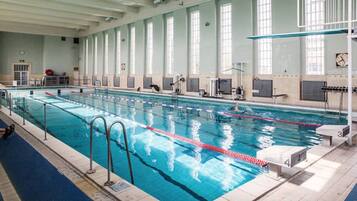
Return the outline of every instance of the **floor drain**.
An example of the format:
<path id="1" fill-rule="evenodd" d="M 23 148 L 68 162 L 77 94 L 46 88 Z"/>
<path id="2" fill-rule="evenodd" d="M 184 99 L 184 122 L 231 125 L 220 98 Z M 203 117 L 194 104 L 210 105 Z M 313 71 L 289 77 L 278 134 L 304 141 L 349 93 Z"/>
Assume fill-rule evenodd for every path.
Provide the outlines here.
<path id="1" fill-rule="evenodd" d="M 119 192 L 124 190 L 130 187 L 131 186 L 127 183 L 122 181 L 123 182 L 118 182 L 114 184 L 111 186 L 112 190 L 116 191 L 114 192 Z"/>

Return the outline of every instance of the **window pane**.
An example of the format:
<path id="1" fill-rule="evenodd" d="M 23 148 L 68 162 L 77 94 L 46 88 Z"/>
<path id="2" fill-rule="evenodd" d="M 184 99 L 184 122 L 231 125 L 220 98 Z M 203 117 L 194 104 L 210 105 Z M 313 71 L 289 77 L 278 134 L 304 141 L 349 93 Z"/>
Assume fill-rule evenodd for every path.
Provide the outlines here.
<path id="1" fill-rule="evenodd" d="M 222 73 L 226 74 L 230 74 L 233 72 L 230 70 L 232 67 L 232 22 L 231 15 L 232 15 L 231 11 L 232 7 L 230 2 L 225 4 L 220 5 L 220 61 Z"/>
<path id="2" fill-rule="evenodd" d="M 305 40 L 305 47 L 306 69 L 306 74 L 311 75 L 324 75 L 324 35 L 317 35 L 315 36 L 307 36 Z M 324 0 L 305 0 L 305 17 L 306 21 L 305 24 L 307 25 L 306 30 L 309 31 L 315 31 L 320 30 L 324 28 L 323 24 L 325 19 L 324 18 Z"/>
<path id="3" fill-rule="evenodd" d="M 146 31 L 146 74 L 152 74 L 152 70 L 153 54 L 153 24 L 152 22 L 148 22 L 147 24 Z"/>
<path id="4" fill-rule="evenodd" d="M 119 31 L 117 31 L 116 36 L 116 71 L 115 71 L 118 76 L 120 74 L 121 60 L 121 32 Z"/>
<path id="5" fill-rule="evenodd" d="M 271 6 L 271 0 L 258 0 L 257 3 L 257 29 L 258 35 L 267 35 L 272 34 L 272 27 Z M 270 38 L 265 38 L 267 39 L 262 39 L 258 40 L 258 73 L 261 74 L 272 74 L 272 39 Z"/>
<path id="6" fill-rule="evenodd" d="M 98 58 L 98 38 L 96 35 L 94 38 L 94 70 L 93 74 L 96 75 L 97 75 L 98 71 L 97 72 Z"/>
<path id="7" fill-rule="evenodd" d="M 135 73 L 135 44 L 136 46 L 135 37 L 135 26 L 131 26 L 130 35 L 130 74 L 134 75 Z"/>
<path id="8" fill-rule="evenodd" d="M 174 19 L 172 16 L 168 16 L 166 20 L 166 74 L 171 75 L 173 74 L 173 67 L 174 57 L 173 59 L 174 53 Z"/>
<path id="9" fill-rule="evenodd" d="M 104 57 L 104 75 L 108 75 L 109 67 L 109 40 L 108 42 L 109 38 L 108 33 L 105 33 L 104 44 L 105 42 Z"/>
<path id="10" fill-rule="evenodd" d="M 200 56 L 200 12 L 197 10 L 193 11 L 192 11 L 190 15 L 190 64 L 191 74 L 199 74 Z"/>
<path id="11" fill-rule="evenodd" d="M 89 62 L 88 55 L 89 57 L 89 48 L 88 46 L 89 42 L 87 37 L 85 40 L 85 75 L 88 76 Z"/>

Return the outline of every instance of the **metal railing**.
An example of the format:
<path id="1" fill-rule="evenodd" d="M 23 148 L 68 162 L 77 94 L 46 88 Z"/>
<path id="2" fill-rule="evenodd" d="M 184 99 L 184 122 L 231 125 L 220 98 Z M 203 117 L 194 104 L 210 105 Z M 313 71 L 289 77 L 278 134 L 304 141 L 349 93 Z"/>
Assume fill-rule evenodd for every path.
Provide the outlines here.
<path id="1" fill-rule="evenodd" d="M 44 132 L 45 138 L 44 139 L 46 142 L 47 138 L 47 104 L 45 103 L 43 104 L 44 114 L 44 118 L 43 116 L 44 120 Z"/>
<path id="2" fill-rule="evenodd" d="M 107 181 L 103 184 L 106 186 L 110 186 L 114 184 L 113 180 L 112 182 L 111 179 L 111 172 L 113 169 L 113 164 L 111 154 L 110 143 L 110 139 L 108 135 L 108 129 L 107 125 L 106 120 L 103 116 L 98 115 L 93 118 L 90 123 L 90 167 L 88 171 L 87 170 L 87 174 L 91 174 L 95 173 L 95 170 L 93 168 L 93 128 L 94 122 L 98 119 L 102 119 L 104 123 L 104 126 L 107 143 Z"/>
<path id="3" fill-rule="evenodd" d="M 5 94 L 5 100 L 7 104 L 8 107 L 10 107 L 11 101 L 10 99 L 11 93 L 9 93 L 7 89 L 0 89 L 0 92 L 4 92 Z M 0 103 L 0 107 L 1 109 L 1 105 Z"/>
<path id="4" fill-rule="evenodd" d="M 126 130 L 125 126 L 121 121 L 117 120 L 118 121 L 114 121 L 109 127 L 108 132 L 108 138 L 110 138 L 111 132 L 112 127 L 116 124 L 120 124 L 122 128 L 124 137 L 124 140 L 126 153 L 128 164 L 130 175 L 131 182 L 134 186 L 134 179 L 132 166 L 130 156 L 128 145 Z"/>

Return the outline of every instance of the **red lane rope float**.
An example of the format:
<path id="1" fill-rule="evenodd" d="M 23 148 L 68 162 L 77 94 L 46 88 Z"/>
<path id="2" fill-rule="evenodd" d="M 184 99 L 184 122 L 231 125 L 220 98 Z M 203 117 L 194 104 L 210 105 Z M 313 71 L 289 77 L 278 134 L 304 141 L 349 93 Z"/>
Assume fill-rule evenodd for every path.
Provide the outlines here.
<path id="1" fill-rule="evenodd" d="M 269 118 L 254 116 L 245 115 L 235 114 L 224 112 L 221 114 L 228 116 L 238 118 L 242 118 L 253 119 L 269 121 L 274 122 L 283 123 L 287 124 L 298 125 L 308 127 L 318 127 L 323 126 L 320 124 L 306 123 L 300 122 L 296 122 L 285 120 L 281 120 L 277 119 Z"/>
<path id="2" fill-rule="evenodd" d="M 56 96 L 52 94 L 53 93 L 45 92 L 46 95 L 51 96 Z"/>
<path id="3" fill-rule="evenodd" d="M 227 156 L 247 162 L 253 164 L 263 167 L 267 166 L 267 162 L 247 155 L 235 152 L 218 147 L 200 142 L 195 140 L 178 135 L 168 132 L 158 129 L 148 126 L 144 127 L 154 132 L 161 135 L 176 139 L 177 140 L 194 145 L 201 148 L 220 153 Z"/>

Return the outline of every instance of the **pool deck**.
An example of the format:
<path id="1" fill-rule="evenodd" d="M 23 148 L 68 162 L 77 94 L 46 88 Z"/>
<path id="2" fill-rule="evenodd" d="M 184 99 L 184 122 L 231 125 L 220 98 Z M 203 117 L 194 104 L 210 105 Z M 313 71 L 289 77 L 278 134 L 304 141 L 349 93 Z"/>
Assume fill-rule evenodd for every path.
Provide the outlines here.
<path id="1" fill-rule="evenodd" d="M 19 201 L 21 200 L 18 195 L 6 172 L 1 163 L 0 164 L 0 191 L 1 195 L 4 200 L 5 201 L 9 200 L 10 201 Z M 0 199 L 1 201 L 1 197 Z"/>
<path id="2" fill-rule="evenodd" d="M 94 200 L 110 200 L 133 201 L 151 201 L 158 200 L 140 189 L 132 185 L 123 179 L 113 173 L 111 174 L 112 180 L 117 183 L 125 183 L 129 186 L 118 191 L 115 191 L 109 187 L 103 185 L 107 178 L 106 169 L 93 161 L 93 166 L 96 171 L 94 174 L 86 174 L 86 172 L 89 168 L 89 159 L 83 155 L 49 134 L 47 134 L 47 141 L 44 140 L 44 131 L 26 120 L 26 125 L 22 125 L 22 117 L 13 112 L 11 117 L 7 108 L 1 106 L 0 113 L 0 118 L 8 124 L 11 123 L 16 123 L 16 132 L 36 149 L 42 155 L 77 186 L 81 190 Z M 28 139 L 32 137 L 32 141 Z"/>

